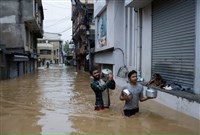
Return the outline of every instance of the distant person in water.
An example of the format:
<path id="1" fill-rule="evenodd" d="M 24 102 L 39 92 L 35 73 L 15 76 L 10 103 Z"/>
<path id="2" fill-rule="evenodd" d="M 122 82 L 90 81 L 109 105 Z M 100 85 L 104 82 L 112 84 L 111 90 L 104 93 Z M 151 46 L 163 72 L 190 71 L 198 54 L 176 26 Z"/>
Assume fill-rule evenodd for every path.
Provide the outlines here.
<path id="1" fill-rule="evenodd" d="M 49 62 L 46 63 L 47 68 L 49 68 Z"/>
<path id="2" fill-rule="evenodd" d="M 112 73 L 108 74 L 108 80 L 104 81 L 101 77 L 100 72 L 98 67 L 94 67 L 90 72 L 91 76 L 91 84 L 90 82 L 91 87 L 95 94 L 96 101 L 95 102 L 95 110 L 103 110 L 105 108 L 109 108 L 110 104 L 110 100 L 109 89 L 113 89 L 114 91 L 115 87 L 115 80 L 114 82 Z"/>

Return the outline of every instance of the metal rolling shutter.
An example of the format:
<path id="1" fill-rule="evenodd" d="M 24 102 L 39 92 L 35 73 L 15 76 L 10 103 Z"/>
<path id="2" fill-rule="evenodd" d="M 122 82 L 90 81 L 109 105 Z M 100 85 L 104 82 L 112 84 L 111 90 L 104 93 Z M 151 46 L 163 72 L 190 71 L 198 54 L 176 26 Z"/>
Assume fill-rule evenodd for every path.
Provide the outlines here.
<path id="1" fill-rule="evenodd" d="M 193 89 L 194 73 L 195 46 L 195 0 L 154 0 L 152 6 L 152 64 L 152 73 L 160 73 L 163 78 L 180 84 L 184 87 Z"/>

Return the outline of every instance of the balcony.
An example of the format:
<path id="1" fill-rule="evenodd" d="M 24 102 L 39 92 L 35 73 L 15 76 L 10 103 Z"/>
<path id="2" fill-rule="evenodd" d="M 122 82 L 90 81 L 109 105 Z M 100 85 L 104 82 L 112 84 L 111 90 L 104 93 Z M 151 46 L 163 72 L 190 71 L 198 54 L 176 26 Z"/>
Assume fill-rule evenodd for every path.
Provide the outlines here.
<path id="1" fill-rule="evenodd" d="M 86 27 L 84 23 L 84 21 L 85 17 L 81 15 L 80 14 L 74 22 L 73 25 L 73 37 L 76 38 L 76 37 L 81 35 L 86 31 Z"/>
<path id="2" fill-rule="evenodd" d="M 43 36 L 43 24 L 41 20 L 39 20 L 39 19 L 36 15 L 36 17 L 29 20 L 26 20 L 25 23 L 30 29 L 32 32 L 36 34 L 38 38 L 42 38 Z"/>
<path id="3" fill-rule="evenodd" d="M 44 16 L 43 9 L 42 5 L 41 0 L 36 0 L 38 1 L 34 1 L 36 2 L 31 4 L 27 2 L 25 2 L 26 7 L 25 5 L 24 8 L 25 11 L 23 13 L 23 19 L 25 24 L 29 29 L 35 36 L 35 37 L 40 38 L 44 37 L 43 36 L 43 24 Z"/>

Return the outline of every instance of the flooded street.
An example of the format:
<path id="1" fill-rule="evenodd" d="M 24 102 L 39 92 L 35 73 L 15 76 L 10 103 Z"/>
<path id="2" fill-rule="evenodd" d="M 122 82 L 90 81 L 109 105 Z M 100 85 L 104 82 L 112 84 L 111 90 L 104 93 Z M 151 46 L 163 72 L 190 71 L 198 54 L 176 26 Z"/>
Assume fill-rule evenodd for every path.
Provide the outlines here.
<path id="1" fill-rule="evenodd" d="M 89 74 L 82 71 L 78 71 L 73 67 L 55 66 L 48 69 L 39 69 L 33 73 L 28 74 L 15 79 L 0 81 L 0 134 L 200 134 L 200 121 L 196 119 L 183 114 L 168 108 L 152 100 L 149 100 L 140 104 L 140 112 L 134 116 L 127 118 L 122 115 L 122 110 L 124 102 L 120 101 L 119 96 L 120 90 L 117 86 L 116 90 L 111 91 L 111 107 L 112 108 L 100 111 L 94 111 L 94 107 L 95 97 L 93 92 L 90 87 L 89 81 Z"/>

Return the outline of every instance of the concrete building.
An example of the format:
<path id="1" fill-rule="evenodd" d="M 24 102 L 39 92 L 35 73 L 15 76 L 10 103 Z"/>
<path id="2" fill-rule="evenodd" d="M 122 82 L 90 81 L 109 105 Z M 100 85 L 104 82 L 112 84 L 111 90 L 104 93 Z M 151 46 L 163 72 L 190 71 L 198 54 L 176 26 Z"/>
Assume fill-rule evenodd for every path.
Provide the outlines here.
<path id="1" fill-rule="evenodd" d="M 75 47 L 76 61 L 77 69 L 80 69 L 85 71 L 89 71 L 94 60 L 93 59 L 94 57 L 93 52 L 95 44 L 94 40 L 95 32 L 94 34 L 95 29 L 94 24 L 95 24 L 93 20 L 93 11 L 94 7 L 93 4 L 93 0 L 71 0 L 72 2 L 72 19 L 71 19 L 73 24 L 72 35 L 72 37 Z"/>
<path id="2" fill-rule="evenodd" d="M 18 1 L 14 0 L 1 0 L 0 5 L 1 12 L 0 13 L 0 66 L 1 64 L 0 71 L 0 79 L 4 79 L 17 77 L 26 73 L 32 72 L 37 66 L 37 51 L 36 47 L 37 43 L 37 38 L 41 38 L 43 35 L 43 18 L 44 20 L 43 12 L 43 8 L 41 0 L 22 0 Z"/>
<path id="3" fill-rule="evenodd" d="M 64 50 L 65 54 L 64 55 L 64 63 L 67 65 L 76 66 L 76 61 L 75 50 L 75 46 L 73 42 L 74 41 L 69 41 L 66 45 L 67 48 Z"/>
<path id="4" fill-rule="evenodd" d="M 62 64 L 63 62 L 63 50 L 62 43 L 63 45 L 63 40 L 61 40 L 61 34 L 56 33 L 44 32 L 44 34 L 43 38 L 39 38 L 38 41 L 38 45 L 37 43 L 39 58 L 38 56 L 38 61 L 41 62 L 46 60 L 45 64 L 48 60 L 49 61 L 54 64 Z M 48 55 L 43 55 L 46 54 Z M 46 51 L 45 49 L 46 47 Z"/>
<path id="5" fill-rule="evenodd" d="M 94 9 L 95 25 L 96 29 L 95 34 L 95 41 L 94 62 L 100 64 L 102 68 L 108 68 L 112 70 L 118 85 L 122 86 L 126 83 L 127 77 L 127 72 L 134 69 L 138 72 L 138 76 L 146 81 L 149 81 L 153 73 L 159 73 L 165 80 L 174 82 L 182 86 L 185 91 L 169 91 L 158 89 L 158 97 L 154 100 L 174 109 L 189 115 L 198 119 L 200 119 L 200 82 L 200 35 L 200 0 L 187 0 L 171 1 L 165 0 L 161 1 L 157 0 L 111 0 L 104 0 L 98 1 L 98 0 L 94 2 Z"/>
<path id="6" fill-rule="evenodd" d="M 54 62 L 55 64 L 53 50 L 54 50 L 53 45 L 49 43 L 38 43 L 37 52 L 39 56 L 38 57 L 38 65 L 39 67 L 44 66 L 48 63 L 49 63 L 49 64 Z"/>

